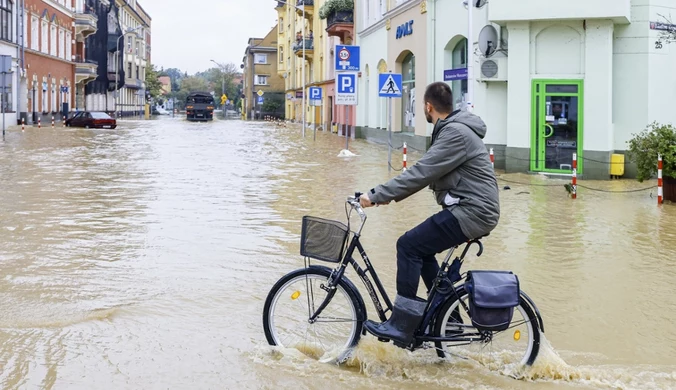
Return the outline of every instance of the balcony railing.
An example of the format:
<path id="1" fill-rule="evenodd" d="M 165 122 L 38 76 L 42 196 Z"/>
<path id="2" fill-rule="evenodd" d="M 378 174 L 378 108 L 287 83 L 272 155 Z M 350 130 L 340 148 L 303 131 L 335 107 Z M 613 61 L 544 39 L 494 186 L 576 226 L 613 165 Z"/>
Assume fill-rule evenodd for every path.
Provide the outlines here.
<path id="1" fill-rule="evenodd" d="M 92 34 L 96 32 L 98 27 L 98 17 L 94 10 L 90 7 L 85 6 L 84 8 L 76 9 L 74 16 L 75 21 L 76 37 L 83 39 Z"/>
<path id="2" fill-rule="evenodd" d="M 312 50 L 314 49 L 313 42 L 313 38 L 306 38 L 299 42 L 294 43 L 292 47 L 294 51 L 295 52 L 302 51 L 304 45 L 305 50 Z"/>
<path id="3" fill-rule="evenodd" d="M 73 57 L 75 57 L 74 62 L 84 64 L 90 64 L 99 66 L 98 65 L 98 61 L 94 60 L 87 59 L 82 56 L 82 55 L 77 54 Z"/>
<path id="4" fill-rule="evenodd" d="M 309 6 L 314 6 L 314 0 L 297 0 L 297 6 L 304 6 L 302 5 Z"/>
<path id="5" fill-rule="evenodd" d="M 353 24 L 354 22 L 353 11 L 339 11 L 330 13 L 327 17 L 327 30 L 334 25 L 339 24 Z"/>

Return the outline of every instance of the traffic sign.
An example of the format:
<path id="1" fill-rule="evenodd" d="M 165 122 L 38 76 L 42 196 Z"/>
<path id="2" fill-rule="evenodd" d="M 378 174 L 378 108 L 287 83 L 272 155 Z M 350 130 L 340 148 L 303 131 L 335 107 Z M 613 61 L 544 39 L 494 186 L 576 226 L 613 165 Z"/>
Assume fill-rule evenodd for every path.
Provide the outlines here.
<path id="1" fill-rule="evenodd" d="M 258 100 L 258 104 L 263 104 L 264 102 L 264 98 L 261 96 L 259 96 L 257 100 Z"/>
<path id="2" fill-rule="evenodd" d="M 309 90 L 309 99 L 312 100 L 321 100 L 322 98 L 322 88 L 320 87 L 310 87 Z"/>
<path id="3" fill-rule="evenodd" d="M 360 71 L 360 47 L 358 46 L 337 45 L 335 50 L 336 56 L 336 62 L 335 71 Z"/>
<path id="4" fill-rule="evenodd" d="M 381 73 L 379 76 L 379 97 L 402 97 L 402 74 L 385 73 Z"/>
<path id="5" fill-rule="evenodd" d="M 257 93 L 259 97 L 262 97 L 264 95 L 264 91 L 260 90 L 259 89 Z"/>
<path id="6" fill-rule="evenodd" d="M 357 72 L 346 72 L 344 73 L 336 73 L 336 80 L 337 85 L 336 94 L 336 100 L 335 104 L 340 105 L 357 105 Z"/>
<path id="7" fill-rule="evenodd" d="M 312 106 L 321 106 L 322 104 L 322 88 L 320 87 L 310 87 L 309 90 L 309 104 Z"/>

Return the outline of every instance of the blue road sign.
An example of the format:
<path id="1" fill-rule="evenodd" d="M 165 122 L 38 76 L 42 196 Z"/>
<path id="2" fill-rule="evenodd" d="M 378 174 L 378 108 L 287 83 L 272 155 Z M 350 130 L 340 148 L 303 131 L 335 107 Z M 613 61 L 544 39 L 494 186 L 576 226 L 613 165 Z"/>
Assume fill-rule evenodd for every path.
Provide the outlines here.
<path id="1" fill-rule="evenodd" d="M 357 72 L 348 72 L 344 73 L 336 73 L 336 82 L 337 86 L 336 91 L 336 100 L 335 104 L 340 105 L 357 105 Z"/>
<path id="2" fill-rule="evenodd" d="M 321 100 L 322 98 L 322 88 L 320 87 L 310 87 L 309 90 L 309 99 L 312 100 Z"/>
<path id="3" fill-rule="evenodd" d="M 257 98 L 258 104 L 263 104 L 264 102 L 264 97 L 260 96 Z"/>
<path id="4" fill-rule="evenodd" d="M 337 45 L 335 51 L 336 64 L 335 71 L 360 71 L 360 47 L 358 46 Z"/>
<path id="5" fill-rule="evenodd" d="M 380 73 L 379 76 L 379 97 L 402 97 L 402 74 L 386 73 Z"/>

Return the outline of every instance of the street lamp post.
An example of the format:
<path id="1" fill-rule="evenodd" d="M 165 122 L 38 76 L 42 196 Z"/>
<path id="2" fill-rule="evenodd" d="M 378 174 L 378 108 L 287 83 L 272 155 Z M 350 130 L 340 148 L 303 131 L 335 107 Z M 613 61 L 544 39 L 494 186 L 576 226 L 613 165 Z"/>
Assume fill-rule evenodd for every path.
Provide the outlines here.
<path id="1" fill-rule="evenodd" d="M 302 46 L 302 56 L 303 60 L 302 67 L 302 84 L 303 88 L 302 95 L 302 136 L 305 137 L 305 130 L 306 122 L 305 117 L 306 109 L 305 105 L 306 99 L 305 92 L 306 88 L 305 67 L 306 58 L 305 47 L 305 30 L 303 25 L 301 42 Z M 293 5 L 288 3 L 288 1 L 278 1 L 278 3 L 283 3 L 294 8 L 294 9 L 298 10 L 299 8 Z M 305 6 L 303 3 L 302 10 L 302 14 L 303 24 L 305 20 Z"/>
<path id="2" fill-rule="evenodd" d="M 144 26 L 138 26 L 135 28 L 131 28 L 117 38 L 116 50 L 115 55 L 115 70 L 116 68 L 115 74 L 116 78 L 115 87 L 115 111 L 118 115 L 118 102 L 119 92 L 118 88 L 119 78 L 119 43 L 120 39 L 124 38 L 126 35 L 142 28 Z"/>
<path id="3" fill-rule="evenodd" d="M 215 63 L 218 67 L 222 69 L 222 95 L 225 94 L 225 67 L 220 64 L 212 59 L 210 61 Z M 225 118 L 225 102 L 223 102 L 223 108 L 222 106 L 224 120 Z"/>

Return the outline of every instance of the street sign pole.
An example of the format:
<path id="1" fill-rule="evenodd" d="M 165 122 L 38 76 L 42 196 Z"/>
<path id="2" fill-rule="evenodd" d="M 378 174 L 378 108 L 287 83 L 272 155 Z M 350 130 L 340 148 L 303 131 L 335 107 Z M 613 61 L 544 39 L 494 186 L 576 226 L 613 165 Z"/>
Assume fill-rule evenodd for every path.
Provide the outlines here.
<path id="1" fill-rule="evenodd" d="M 4 100 L 5 90 L 5 78 L 7 74 L 3 69 L 2 76 L 1 89 L 0 100 L 0 104 L 2 107 L 2 125 L 3 139 L 5 136 L 5 104 Z"/>
<path id="2" fill-rule="evenodd" d="M 392 145 L 392 98 L 388 96 L 387 101 L 387 105 L 388 127 L 388 172 L 391 172 L 392 167 L 391 163 Z"/>
<path id="3" fill-rule="evenodd" d="M 350 123 L 349 125 L 350 119 L 349 115 L 350 113 L 350 106 L 346 104 L 345 108 L 346 112 L 346 119 L 345 138 L 345 149 L 349 151 L 349 139 Z"/>

